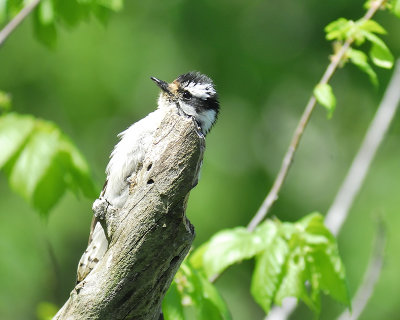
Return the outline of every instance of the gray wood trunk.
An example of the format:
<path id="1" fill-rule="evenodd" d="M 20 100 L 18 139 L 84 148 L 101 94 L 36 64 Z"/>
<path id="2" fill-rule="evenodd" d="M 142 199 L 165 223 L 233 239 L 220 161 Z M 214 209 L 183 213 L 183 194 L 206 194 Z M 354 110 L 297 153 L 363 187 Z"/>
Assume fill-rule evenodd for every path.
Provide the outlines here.
<path id="1" fill-rule="evenodd" d="M 71 291 L 70 297 L 53 319 L 159 319 L 162 300 L 175 274 L 190 248 L 195 235 L 193 227 L 185 215 L 186 206 L 190 190 L 196 185 L 205 147 L 204 137 L 199 132 L 193 119 L 170 112 L 166 117 L 154 136 L 152 149 L 146 157 L 141 168 L 136 177 L 136 184 L 128 201 L 124 208 L 115 212 L 107 212 L 104 222 L 110 242 L 109 250 L 88 276 Z"/>

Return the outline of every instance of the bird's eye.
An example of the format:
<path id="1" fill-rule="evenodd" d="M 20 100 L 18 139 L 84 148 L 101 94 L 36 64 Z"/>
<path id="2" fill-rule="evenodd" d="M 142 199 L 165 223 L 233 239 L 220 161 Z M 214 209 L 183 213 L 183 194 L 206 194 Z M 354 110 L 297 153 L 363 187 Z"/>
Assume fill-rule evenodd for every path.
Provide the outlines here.
<path id="1" fill-rule="evenodd" d="M 192 96 L 188 91 L 184 91 L 183 94 L 183 98 L 186 99 L 190 99 Z"/>

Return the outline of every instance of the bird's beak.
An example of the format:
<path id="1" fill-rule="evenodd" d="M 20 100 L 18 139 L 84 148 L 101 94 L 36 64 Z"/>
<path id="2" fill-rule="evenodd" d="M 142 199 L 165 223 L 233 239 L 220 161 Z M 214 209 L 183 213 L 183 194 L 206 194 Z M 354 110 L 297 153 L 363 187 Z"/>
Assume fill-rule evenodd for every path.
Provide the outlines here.
<path id="1" fill-rule="evenodd" d="M 165 92 L 171 95 L 172 94 L 169 88 L 169 84 L 166 82 L 158 79 L 154 77 L 151 77 L 151 81 L 152 79 L 156 84 L 159 87 Z"/>

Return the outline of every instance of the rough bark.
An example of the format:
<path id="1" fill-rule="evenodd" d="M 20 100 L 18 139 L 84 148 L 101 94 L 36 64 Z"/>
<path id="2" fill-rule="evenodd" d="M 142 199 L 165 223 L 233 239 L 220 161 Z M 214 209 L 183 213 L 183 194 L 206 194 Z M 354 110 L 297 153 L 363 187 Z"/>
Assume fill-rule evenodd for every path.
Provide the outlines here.
<path id="1" fill-rule="evenodd" d="M 109 250 L 88 276 L 72 290 L 70 297 L 53 319 L 159 319 L 161 310 L 161 302 L 177 270 L 190 249 L 194 236 L 194 228 L 185 215 L 186 204 L 190 190 L 195 186 L 202 161 L 205 144 L 204 137 L 200 135 L 197 126 L 192 119 L 171 113 L 164 119 L 162 124 L 153 137 L 153 148 L 146 157 L 141 168 L 136 177 L 136 183 L 133 187 L 132 194 L 124 208 L 115 212 L 108 211 L 104 222 L 110 242 Z"/>

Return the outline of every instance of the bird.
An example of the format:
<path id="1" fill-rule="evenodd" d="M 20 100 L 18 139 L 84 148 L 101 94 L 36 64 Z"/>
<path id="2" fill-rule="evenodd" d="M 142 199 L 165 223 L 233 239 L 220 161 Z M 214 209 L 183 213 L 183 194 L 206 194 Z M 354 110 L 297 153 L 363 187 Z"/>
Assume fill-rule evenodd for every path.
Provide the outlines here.
<path id="1" fill-rule="evenodd" d="M 207 76 L 197 71 L 192 71 L 179 76 L 172 82 L 168 83 L 155 77 L 150 77 L 161 90 L 157 103 L 157 109 L 132 125 L 118 135 L 119 141 L 111 153 L 109 162 L 106 168 L 106 181 L 98 199 L 96 199 L 93 205 L 94 216 L 92 221 L 88 245 L 79 262 L 77 273 L 77 283 L 83 281 L 101 259 L 108 249 L 109 241 L 101 221 L 108 209 L 117 210 L 123 208 L 129 196 L 132 179 L 139 170 L 146 155 L 152 145 L 152 136 L 159 127 L 166 114 L 174 110 L 183 116 L 190 117 L 196 122 L 200 132 L 204 137 L 208 134 L 218 118 L 220 108 L 218 95 L 213 81 Z"/>

